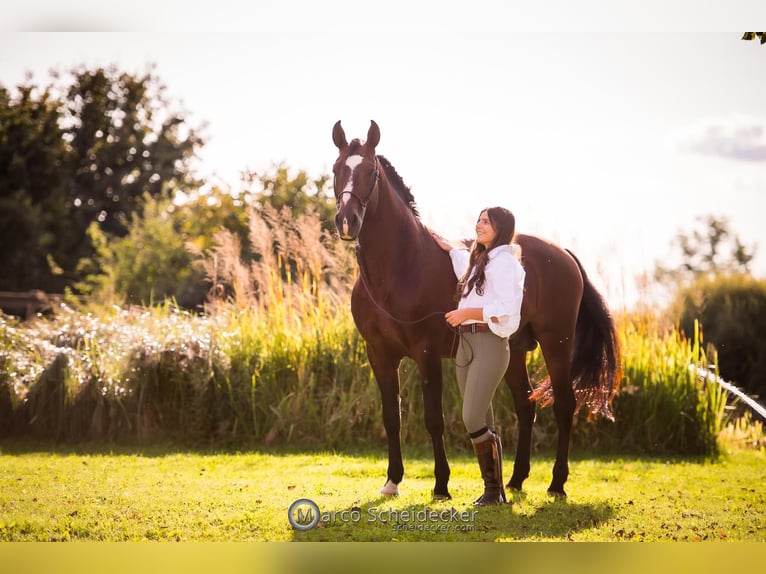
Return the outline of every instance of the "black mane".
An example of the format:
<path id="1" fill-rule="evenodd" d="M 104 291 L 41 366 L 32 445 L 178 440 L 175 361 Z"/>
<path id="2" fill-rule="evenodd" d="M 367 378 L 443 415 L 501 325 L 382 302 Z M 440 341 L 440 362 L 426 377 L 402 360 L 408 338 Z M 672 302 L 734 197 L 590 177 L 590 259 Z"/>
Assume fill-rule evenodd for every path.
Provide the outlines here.
<path id="1" fill-rule="evenodd" d="M 394 189 L 402 200 L 409 208 L 415 217 L 419 219 L 420 217 L 414 197 L 411 192 L 410 188 L 406 185 L 392 164 L 383 155 L 378 155 L 377 157 L 383 167 L 387 177 L 392 183 Z"/>

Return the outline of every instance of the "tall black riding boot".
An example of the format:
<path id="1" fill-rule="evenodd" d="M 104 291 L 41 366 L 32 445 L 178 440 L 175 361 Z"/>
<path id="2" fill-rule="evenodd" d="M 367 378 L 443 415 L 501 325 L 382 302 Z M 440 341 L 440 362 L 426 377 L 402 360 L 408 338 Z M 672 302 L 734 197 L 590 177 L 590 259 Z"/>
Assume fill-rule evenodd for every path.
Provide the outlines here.
<path id="1" fill-rule="evenodd" d="M 502 448 L 499 436 L 490 431 L 492 436 L 481 442 L 473 444 L 475 452 L 477 456 L 482 478 L 484 482 L 484 493 L 474 501 L 474 504 L 479 506 L 501 504 L 507 502 L 503 484 L 502 471 Z"/>

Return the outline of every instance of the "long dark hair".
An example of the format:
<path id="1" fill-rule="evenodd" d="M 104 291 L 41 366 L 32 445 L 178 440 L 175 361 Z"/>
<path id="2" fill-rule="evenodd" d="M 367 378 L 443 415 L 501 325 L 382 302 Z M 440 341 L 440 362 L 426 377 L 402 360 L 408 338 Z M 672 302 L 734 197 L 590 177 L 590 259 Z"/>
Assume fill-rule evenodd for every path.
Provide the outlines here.
<path id="1" fill-rule="evenodd" d="M 489 259 L 488 254 L 492 249 L 500 245 L 507 245 L 511 243 L 515 235 L 515 218 L 512 212 L 502 207 L 490 207 L 481 211 L 479 217 L 485 212 L 496 235 L 491 244 L 487 247 L 474 241 L 471 250 L 468 269 L 458 283 L 457 290 L 457 299 L 467 296 L 475 286 L 477 294 L 483 295 L 486 280 L 485 273 L 485 268 Z"/>

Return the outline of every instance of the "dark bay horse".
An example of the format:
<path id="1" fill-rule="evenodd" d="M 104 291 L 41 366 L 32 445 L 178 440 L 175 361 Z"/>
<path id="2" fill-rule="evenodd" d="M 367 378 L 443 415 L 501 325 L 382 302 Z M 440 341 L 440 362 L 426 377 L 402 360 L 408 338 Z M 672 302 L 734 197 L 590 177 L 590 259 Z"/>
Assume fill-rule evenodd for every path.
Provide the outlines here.
<path id="1" fill-rule="evenodd" d="M 400 388 L 398 368 L 403 357 L 411 357 L 419 368 L 423 397 L 425 424 L 434 448 L 435 499 L 451 498 L 448 489 L 450 471 L 445 449 L 442 401 L 442 358 L 452 356 L 454 336 L 443 315 L 455 307 L 456 280 L 449 257 L 436 243 L 428 229 L 421 222 L 410 190 L 387 159 L 375 153 L 381 135 L 377 124 L 372 120 L 365 142 L 355 139 L 348 142 L 339 120 L 333 128 L 332 138 L 340 153 L 333 166 L 337 229 L 342 240 L 356 241 L 359 275 L 352 291 L 351 308 L 355 323 L 366 342 L 368 358 L 381 393 L 383 418 L 388 444 L 387 481 L 380 493 L 396 495 L 404 473 L 400 440 Z M 620 349 L 614 325 L 604 301 L 588 279 L 578 260 L 568 251 L 535 236 L 518 234 L 515 239 L 522 249 L 522 263 L 526 270 L 525 290 L 519 330 L 510 338 L 511 356 L 505 379 L 512 393 L 519 422 L 517 449 L 509 488 L 520 489 L 530 470 L 531 434 L 537 399 L 546 405 L 552 402 L 558 429 L 558 442 L 549 493 L 563 495 L 568 472 L 570 434 L 574 415 L 583 404 L 593 413 L 611 417 L 610 405 L 620 381 Z M 526 356 L 539 342 L 549 375 L 533 392 L 526 366 Z"/>

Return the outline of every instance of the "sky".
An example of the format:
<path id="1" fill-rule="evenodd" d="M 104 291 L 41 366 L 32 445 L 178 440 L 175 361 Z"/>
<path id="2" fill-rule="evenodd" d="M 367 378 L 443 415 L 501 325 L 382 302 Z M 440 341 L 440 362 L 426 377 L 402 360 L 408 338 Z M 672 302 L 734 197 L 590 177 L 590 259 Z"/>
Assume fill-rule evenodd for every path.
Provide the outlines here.
<path id="1" fill-rule="evenodd" d="M 697 228 L 697 216 L 727 217 L 731 228 L 756 254 L 751 271 L 766 278 L 766 232 L 761 222 L 766 212 L 766 47 L 740 38 L 751 22 L 764 22 L 765 9 L 754 2 L 734 0 L 723 13 L 691 0 L 608 3 L 604 0 L 538 3 L 436 0 L 369 3 L 338 0 L 262 2 L 243 10 L 229 0 L 214 3 L 140 0 L 117 4 L 80 0 L 62 5 L 29 0 L 7 6 L 0 32 L 0 85 L 16 86 L 29 71 L 42 85 L 51 69 L 113 65 L 138 74 L 153 64 L 170 97 L 184 106 L 191 125 L 205 124 L 207 143 L 201 152 L 200 174 L 236 188 L 241 170 L 264 171 L 278 162 L 316 176 L 329 173 L 337 154 L 331 138 L 332 125 L 340 119 L 348 137 L 365 139 L 371 118 L 381 127 L 378 152 L 388 158 L 412 190 L 424 223 L 450 238 L 470 237 L 481 208 L 499 204 L 515 212 L 518 232 L 538 234 L 573 250 L 612 306 L 631 306 L 648 294 L 635 287 L 635 276 L 674 259 L 673 237 Z"/>

